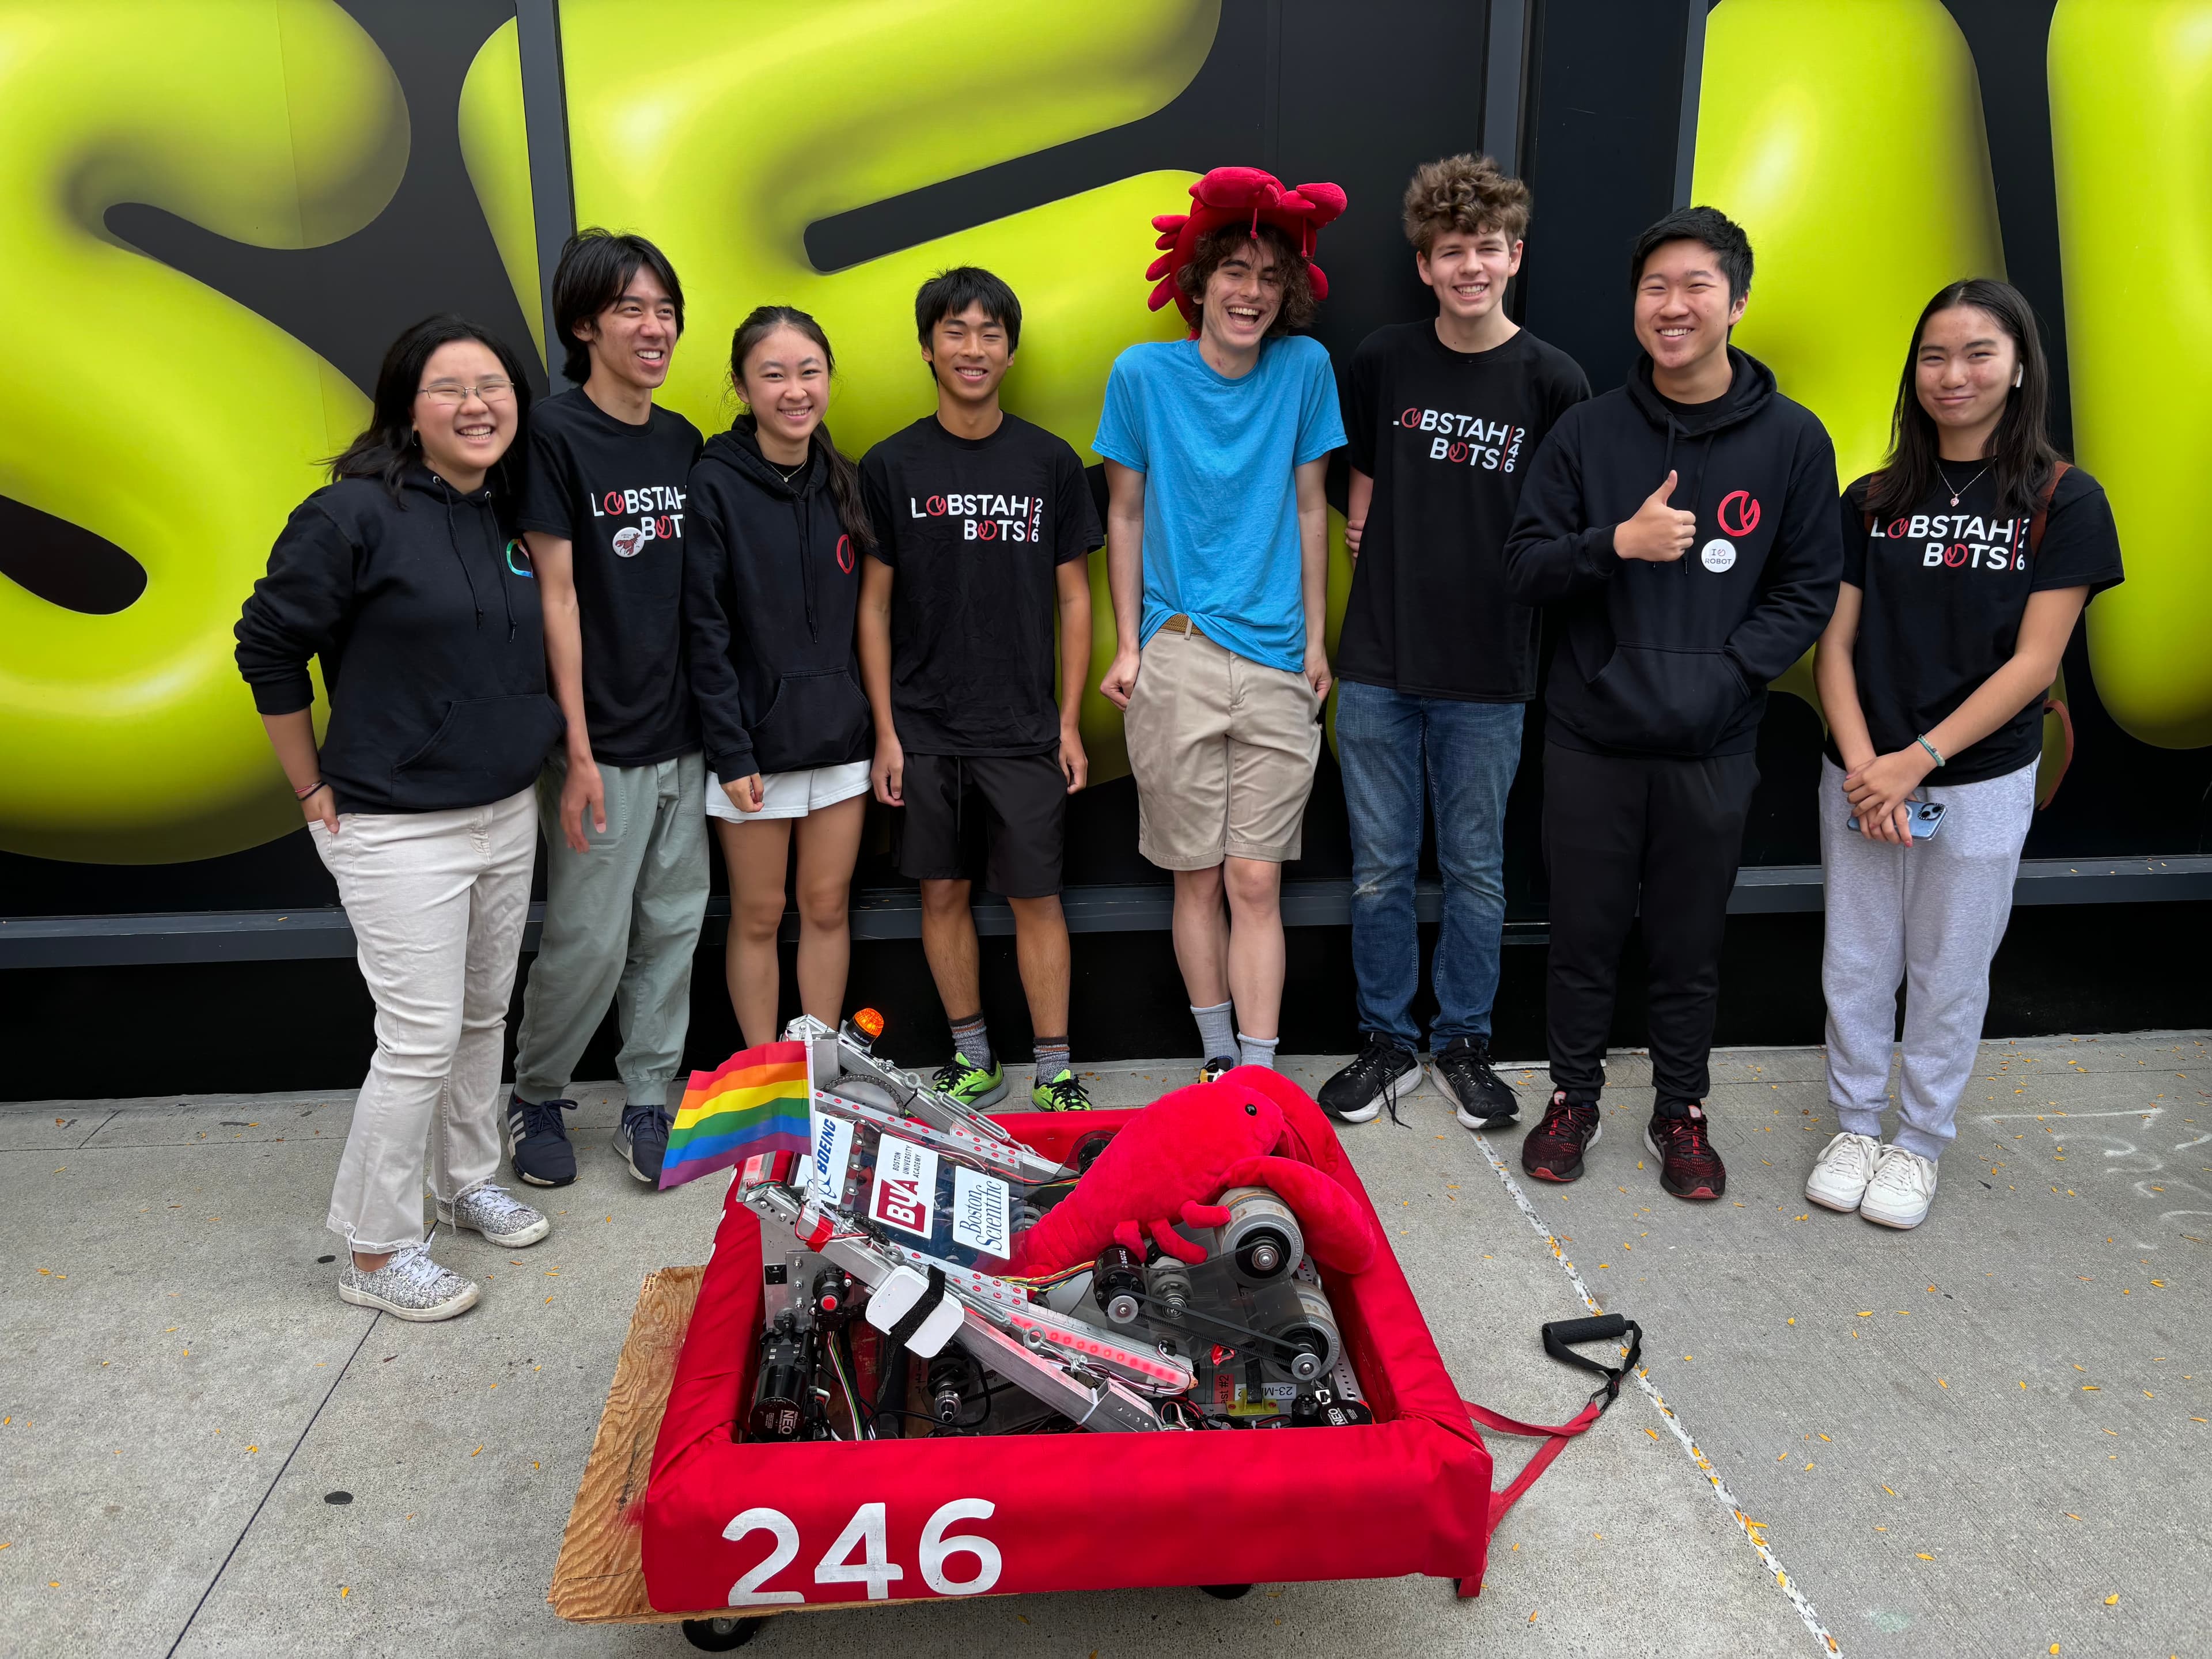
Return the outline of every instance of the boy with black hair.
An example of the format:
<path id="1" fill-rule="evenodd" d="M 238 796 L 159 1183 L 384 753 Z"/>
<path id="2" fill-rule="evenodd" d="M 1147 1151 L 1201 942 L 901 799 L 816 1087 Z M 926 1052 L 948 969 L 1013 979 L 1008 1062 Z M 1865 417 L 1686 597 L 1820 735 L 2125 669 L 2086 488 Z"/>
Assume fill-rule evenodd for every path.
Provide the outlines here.
<path id="1" fill-rule="evenodd" d="M 899 869 L 921 883 L 924 949 L 957 1045 L 936 1085 L 978 1108 L 1004 1098 L 1008 1084 L 983 1019 L 977 938 L 970 907 L 976 840 L 988 842 L 983 879 L 1011 904 L 1036 1048 L 1031 1104 L 1042 1110 L 1088 1109 L 1091 1102 L 1072 1068 L 1067 1034 L 1071 950 L 1060 897 L 1066 800 L 1088 781 L 1077 717 L 1092 639 L 1087 555 L 1103 542 L 1081 461 L 1065 441 L 1001 409 L 998 392 L 1020 339 L 1021 306 L 1010 287 L 988 270 L 958 266 L 925 282 L 915 297 L 916 333 L 937 386 L 938 410 L 874 446 L 861 461 L 862 495 L 879 542 L 864 560 L 857 642 L 877 738 L 872 775 L 877 799 L 902 810 Z"/>
<path id="2" fill-rule="evenodd" d="M 1517 1121 L 1516 1094 L 1492 1070 L 1489 1046 L 1504 921 L 1502 824 L 1519 761 L 1524 706 L 1535 694 L 1538 613 L 1506 595 L 1504 551 L 1528 463 L 1559 416 L 1590 394 L 1575 361 L 1516 325 L 1504 309 L 1508 282 L 1520 266 L 1530 204 L 1528 188 L 1486 157 L 1462 154 L 1422 166 L 1405 192 L 1402 220 L 1420 278 L 1436 295 L 1435 318 L 1376 330 L 1352 357 L 1345 416 L 1351 462 L 1346 540 L 1356 564 L 1339 646 L 1336 734 L 1353 843 L 1352 945 L 1364 1048 L 1322 1088 L 1317 1101 L 1341 1122 L 1367 1122 L 1421 1079 L 1419 1030 L 1411 1011 L 1419 969 L 1413 886 L 1422 841 L 1425 779 L 1443 883 L 1443 921 L 1431 968 L 1438 1011 L 1431 1035 L 1435 1076 L 1464 1126 L 1479 1131 Z"/>
<path id="3" fill-rule="evenodd" d="M 561 1116 L 574 1066 L 613 1000 L 623 1042 L 617 1062 L 627 1097 L 613 1145 L 636 1179 L 657 1185 L 672 1122 L 668 1098 L 687 1032 L 691 965 L 708 889 L 700 728 L 684 670 L 681 611 L 686 480 L 702 440 L 688 420 L 653 402 L 684 326 L 682 287 L 665 255 L 643 237 L 586 228 L 567 242 L 553 283 L 555 324 L 573 387 L 531 411 L 528 470 L 519 518 L 538 577 L 551 689 L 567 719 L 566 740 L 538 781 L 539 821 L 548 848 L 546 910 L 538 953 L 527 981 L 505 1135 L 517 1176 L 533 1186 L 568 1185 L 577 1167 Z"/>
<path id="4" fill-rule="evenodd" d="M 1768 682 L 1796 661 L 1820 634 L 1836 603 L 1843 562 L 1833 447 L 1816 416 L 1780 394 L 1771 370 L 1728 342 L 1748 301 L 1753 257 L 1743 231 L 1716 210 L 1698 206 L 1668 214 L 1636 240 L 1629 272 L 1640 357 L 1626 385 L 1568 411 L 1536 456 L 1507 550 L 1508 585 L 1522 603 L 1558 605 L 1564 627 L 1547 684 L 1544 841 L 1552 883 L 1547 1028 L 1553 1091 L 1544 1120 L 1523 1139 L 1523 1169 L 1539 1179 L 1574 1181 L 1599 1133 L 1599 1100 L 1620 951 L 1639 910 L 1649 966 L 1648 1021 L 1656 1107 L 1644 1136 L 1665 1190 L 1682 1199 L 1717 1199 L 1726 1181 L 1704 1113 L 1725 917 L 1758 769 L 1754 753 Z"/>

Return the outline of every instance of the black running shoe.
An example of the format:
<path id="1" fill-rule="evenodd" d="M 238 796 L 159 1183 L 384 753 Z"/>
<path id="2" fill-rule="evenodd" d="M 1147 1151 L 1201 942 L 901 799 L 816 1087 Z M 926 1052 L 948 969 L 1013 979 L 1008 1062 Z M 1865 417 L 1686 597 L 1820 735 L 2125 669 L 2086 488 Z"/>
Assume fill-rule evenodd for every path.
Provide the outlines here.
<path id="1" fill-rule="evenodd" d="M 1518 1099 L 1515 1090 L 1494 1073 L 1486 1035 L 1455 1039 L 1432 1061 L 1437 1086 L 1455 1103 L 1457 1121 L 1469 1129 L 1478 1131 L 1508 1127 L 1518 1122 Z"/>
<path id="2" fill-rule="evenodd" d="M 1418 1089 L 1422 1079 L 1421 1066 L 1416 1054 L 1382 1036 L 1370 1034 L 1363 1048 L 1352 1062 L 1328 1080 L 1317 1093 L 1316 1101 L 1331 1117 L 1348 1124 L 1363 1124 L 1373 1120 L 1388 1106 L 1395 1122 L 1397 1098 Z"/>
<path id="3" fill-rule="evenodd" d="M 1522 1139 L 1523 1171 L 1536 1178 L 1565 1184 L 1579 1178 L 1583 1172 L 1583 1158 L 1589 1147 L 1595 1145 L 1601 1136 L 1599 1109 L 1595 1103 L 1570 1102 L 1563 1091 L 1554 1091 L 1540 1123 Z"/>
<path id="4" fill-rule="evenodd" d="M 503 1136 L 516 1177 L 527 1184 L 541 1187 L 563 1187 L 574 1180 L 578 1166 L 560 1113 L 574 1109 L 575 1103 L 563 1098 L 532 1103 L 516 1095 L 510 1097 Z"/>
<path id="5" fill-rule="evenodd" d="M 657 1187 L 663 1170 L 665 1152 L 672 1126 L 672 1118 L 665 1104 L 627 1104 L 613 1139 L 613 1146 L 636 1179 Z"/>
<path id="6" fill-rule="evenodd" d="M 1723 1160 L 1709 1142 L 1710 1122 L 1700 1106 L 1692 1104 L 1683 1117 L 1669 1117 L 1655 1113 L 1644 1136 L 1648 1150 L 1661 1160 L 1661 1185 L 1671 1194 L 1689 1200 L 1717 1200 L 1724 1194 L 1726 1176 Z"/>

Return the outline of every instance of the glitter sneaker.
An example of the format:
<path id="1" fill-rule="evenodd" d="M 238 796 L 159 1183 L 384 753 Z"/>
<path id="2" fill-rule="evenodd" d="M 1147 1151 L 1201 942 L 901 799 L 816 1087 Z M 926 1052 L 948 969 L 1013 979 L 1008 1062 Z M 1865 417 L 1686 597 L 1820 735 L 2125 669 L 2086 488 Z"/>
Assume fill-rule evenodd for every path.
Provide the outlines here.
<path id="1" fill-rule="evenodd" d="M 349 1253 L 340 1275 L 337 1294 L 346 1303 L 373 1308 L 408 1322 L 429 1322 L 453 1318 L 476 1304 L 480 1287 L 431 1260 L 426 1243 L 417 1243 L 398 1249 L 382 1267 L 366 1273 L 355 1266 Z"/>
<path id="2" fill-rule="evenodd" d="M 438 1221 L 448 1227 L 477 1231 L 488 1241 L 503 1249 L 521 1248 L 538 1242 L 550 1233 L 550 1220 L 538 1211 L 514 1199 L 497 1183 L 485 1182 L 468 1190 L 452 1203 L 439 1202 L 437 1208 Z"/>

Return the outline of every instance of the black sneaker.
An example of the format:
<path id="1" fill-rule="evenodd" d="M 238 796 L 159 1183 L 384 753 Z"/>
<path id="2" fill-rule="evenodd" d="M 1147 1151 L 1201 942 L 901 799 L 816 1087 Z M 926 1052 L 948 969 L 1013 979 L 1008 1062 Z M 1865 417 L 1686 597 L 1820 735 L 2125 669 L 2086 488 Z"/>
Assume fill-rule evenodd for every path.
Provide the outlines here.
<path id="1" fill-rule="evenodd" d="M 1209 1057 L 1204 1063 L 1199 1074 L 1199 1082 L 1210 1084 L 1219 1079 L 1222 1075 L 1241 1065 L 1240 1057 L 1234 1055 Z"/>
<path id="2" fill-rule="evenodd" d="M 1518 1121 L 1517 1097 L 1512 1087 L 1495 1074 L 1486 1036 L 1455 1038 L 1433 1060 L 1433 1072 L 1439 1089 L 1455 1103 L 1457 1121 L 1471 1130 L 1480 1131 L 1511 1126 Z"/>
<path id="3" fill-rule="evenodd" d="M 628 1104 L 624 1106 L 622 1120 L 613 1137 L 613 1146 L 636 1179 L 657 1187 L 662 1173 L 666 1149 L 673 1121 L 665 1104 Z"/>
<path id="4" fill-rule="evenodd" d="M 1601 1138 L 1599 1108 L 1593 1103 L 1570 1102 L 1564 1091 L 1554 1091 L 1540 1123 L 1522 1139 L 1522 1158 L 1524 1171 L 1534 1178 L 1561 1183 L 1571 1182 L 1583 1176 L 1584 1153 Z"/>
<path id="5" fill-rule="evenodd" d="M 1708 1121 L 1700 1105 L 1692 1104 L 1684 1116 L 1670 1117 L 1655 1113 L 1644 1136 L 1649 1151 L 1661 1160 L 1661 1183 L 1664 1190 L 1679 1198 L 1693 1200 L 1716 1200 L 1724 1194 L 1726 1176 L 1723 1162 L 1710 1143 Z"/>
<path id="6" fill-rule="evenodd" d="M 1330 1116 L 1346 1124 L 1362 1124 L 1372 1121 L 1388 1106 L 1394 1121 L 1397 1121 L 1396 1099 L 1419 1088 L 1423 1074 L 1418 1055 L 1383 1037 L 1370 1034 L 1362 1050 L 1351 1063 L 1323 1084 L 1316 1100 Z"/>
<path id="7" fill-rule="evenodd" d="M 540 1187 L 562 1187 L 574 1182 L 577 1164 L 560 1113 L 574 1109 L 575 1103 L 563 1098 L 532 1103 L 516 1095 L 511 1097 L 502 1136 L 516 1176 L 526 1183 Z"/>

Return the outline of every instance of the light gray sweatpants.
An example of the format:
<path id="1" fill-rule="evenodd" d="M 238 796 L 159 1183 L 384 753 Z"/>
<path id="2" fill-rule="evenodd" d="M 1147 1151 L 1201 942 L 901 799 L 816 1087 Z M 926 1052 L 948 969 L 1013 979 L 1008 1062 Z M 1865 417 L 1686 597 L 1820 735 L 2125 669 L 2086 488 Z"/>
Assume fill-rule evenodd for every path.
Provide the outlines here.
<path id="1" fill-rule="evenodd" d="M 695 752 L 653 765 L 623 768 L 601 764 L 608 830 L 602 836 L 585 817 L 588 851 L 570 850 L 559 823 L 559 801 L 567 767 L 558 754 L 547 764 L 538 786 L 538 817 L 546 844 L 547 900 L 540 946 L 526 986 L 515 1064 L 515 1092 L 533 1103 L 564 1096 L 576 1064 L 612 1000 L 623 1040 L 616 1064 L 630 1105 L 665 1104 L 687 1033 L 691 969 L 708 890 L 703 757 Z"/>
<path id="2" fill-rule="evenodd" d="M 1822 984 L 1826 1000 L 1828 1088 L 1843 1130 L 1880 1139 L 1887 1096 L 1898 985 L 1906 983 L 1899 1126 L 1893 1144 L 1936 1160 L 1954 1137 L 1957 1105 L 1974 1067 L 1989 997 L 1989 967 L 2008 923 L 2021 849 L 2034 810 L 2037 768 L 2033 763 L 1995 779 L 1954 787 L 1929 786 L 1923 793 L 1948 808 L 1937 835 L 1906 848 L 1869 841 L 1845 825 L 1851 814 L 1838 766 L 1824 759 L 1818 809 L 1826 895 Z"/>

